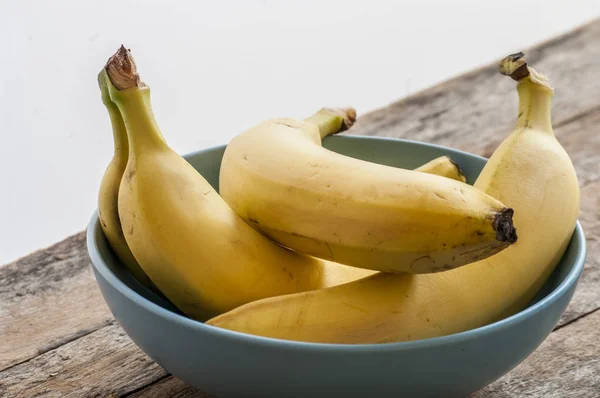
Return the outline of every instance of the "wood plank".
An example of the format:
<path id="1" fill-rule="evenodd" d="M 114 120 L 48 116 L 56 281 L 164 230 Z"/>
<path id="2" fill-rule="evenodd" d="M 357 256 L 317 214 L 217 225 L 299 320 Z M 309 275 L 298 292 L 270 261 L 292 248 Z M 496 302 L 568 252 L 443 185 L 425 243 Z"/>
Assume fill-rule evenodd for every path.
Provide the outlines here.
<path id="1" fill-rule="evenodd" d="M 600 344 L 598 344 L 598 330 L 600 330 L 600 310 L 563 328 L 551 334 L 541 346 L 526 360 L 504 377 L 471 396 L 473 398 L 492 397 L 496 398 L 529 397 L 560 398 L 568 397 L 575 398 L 590 398 L 600 396 Z"/>
<path id="2" fill-rule="evenodd" d="M 49 248 L 38 251 L 13 263 L 0 268 L 0 325 L 0 370 L 7 368 L 46 352 L 65 343 L 90 333 L 108 324 L 113 319 L 101 295 L 92 272 L 85 244 L 85 233 L 79 233 Z"/>
<path id="3" fill-rule="evenodd" d="M 136 390 L 166 375 L 165 371 L 144 354 L 115 322 L 79 339 L 68 343 L 0 373 L 0 396 L 5 397 L 25 396 L 30 397 L 91 397 L 120 396 Z"/>
<path id="4" fill-rule="evenodd" d="M 354 134 L 385 136 L 418 140 L 437 143 L 476 153 L 489 152 L 513 127 L 517 112 L 517 98 L 514 90 L 515 84 L 512 80 L 498 73 L 498 61 L 507 54 L 498 54 L 498 60 L 489 65 L 418 93 L 360 117 L 356 125 L 347 133 Z M 563 120 L 598 105 L 600 89 L 600 80 L 598 76 L 598 63 L 600 59 L 600 18 L 569 33 L 525 50 L 526 58 L 534 69 L 548 75 L 556 91 L 553 107 L 553 121 Z"/>
<path id="5" fill-rule="evenodd" d="M 580 186 L 583 187 L 600 179 L 600 106 L 581 114 L 575 119 L 572 118 L 561 122 L 554 127 L 556 137 L 563 146 L 569 155 L 577 171 Z M 600 103 L 600 90 L 597 101 Z"/>
<path id="6" fill-rule="evenodd" d="M 188 385 L 179 379 L 173 376 L 168 376 L 168 377 L 159 381 L 133 394 L 126 396 L 130 398 L 161 398 L 165 397 L 178 398 L 213 398 L 214 396 L 208 394 L 200 391 Z"/>
<path id="7" fill-rule="evenodd" d="M 571 158 L 576 169 L 581 188 L 581 206 L 579 219 L 585 232 L 588 249 L 587 261 L 577 290 L 569 306 L 561 318 L 559 326 L 590 312 L 600 307 L 600 291 L 597 287 L 600 282 L 600 199 L 598 195 L 600 189 L 600 136 L 597 132 L 600 121 L 600 107 L 596 107 L 575 119 L 571 119 L 561 122 L 555 129 L 555 134 Z"/>
<path id="8" fill-rule="evenodd" d="M 600 191 L 600 181 L 597 181 L 584 187 L 581 192 L 582 202 L 580 221 L 585 232 L 586 236 L 588 254 L 585 267 L 576 290 L 574 296 L 562 317 L 559 323 L 560 326 L 600 308 L 600 270 L 600 197 L 598 194 Z"/>

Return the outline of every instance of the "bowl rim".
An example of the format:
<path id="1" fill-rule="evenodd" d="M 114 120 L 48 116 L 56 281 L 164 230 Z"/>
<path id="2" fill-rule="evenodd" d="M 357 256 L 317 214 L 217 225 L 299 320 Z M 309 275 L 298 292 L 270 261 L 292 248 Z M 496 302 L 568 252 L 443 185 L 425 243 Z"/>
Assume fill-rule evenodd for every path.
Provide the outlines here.
<path id="1" fill-rule="evenodd" d="M 480 337 L 512 326 L 539 313 L 544 309 L 554 303 L 572 287 L 577 284 L 585 264 L 587 249 L 584 231 L 578 219 L 569 244 L 578 239 L 580 243 L 580 249 L 576 257 L 574 266 L 564 279 L 556 288 L 534 304 L 510 316 L 489 324 L 465 331 L 443 336 L 404 342 L 357 344 L 314 343 L 259 336 L 225 329 L 210 325 L 173 312 L 148 300 L 125 284 L 110 270 L 100 254 L 95 237 L 97 231 L 101 231 L 97 208 L 92 215 L 86 231 L 86 243 L 93 267 L 105 280 L 123 296 L 156 315 L 184 327 L 215 335 L 217 337 L 244 343 L 290 350 L 317 351 L 325 351 L 332 352 L 339 351 L 356 353 L 388 351 L 407 351 L 426 347 L 430 348 L 442 345 L 460 343 L 475 337 Z M 441 149 L 447 152 L 453 152 L 486 160 L 486 158 L 463 151 L 434 144 L 420 142 L 412 140 L 381 137 L 351 136 L 346 137 L 398 141 Z M 225 145 L 219 145 L 185 154 L 185 158 L 210 150 L 222 149 Z"/>

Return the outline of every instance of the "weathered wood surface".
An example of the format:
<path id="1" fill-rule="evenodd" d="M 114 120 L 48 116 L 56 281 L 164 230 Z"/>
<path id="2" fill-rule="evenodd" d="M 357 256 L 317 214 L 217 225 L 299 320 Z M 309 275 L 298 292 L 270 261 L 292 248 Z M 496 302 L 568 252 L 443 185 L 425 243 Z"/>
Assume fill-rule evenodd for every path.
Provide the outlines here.
<path id="1" fill-rule="evenodd" d="M 0 385 L 0 397 L 30 396 L 64 397 L 119 396 L 132 392 L 165 375 L 165 371 L 138 349 L 119 326 L 115 322 L 90 334 L 51 350 L 28 361 L 10 368 L 2 373 Z"/>
<path id="2" fill-rule="evenodd" d="M 168 377 L 164 378 L 142 390 L 135 393 L 130 396 L 132 398 L 144 397 L 145 398 L 160 398 L 164 397 L 181 398 L 210 398 L 214 396 L 202 392 L 186 384 L 178 378 L 169 375 Z"/>
<path id="3" fill-rule="evenodd" d="M 85 235 L 80 233 L 58 244 L 17 261 L 0 269 L 0 370 L 44 353 L 105 326 L 113 319 L 100 293 L 89 265 L 89 259 L 85 245 Z"/>
<path id="4" fill-rule="evenodd" d="M 208 397 L 173 377 L 167 375 L 135 346 L 115 323 L 98 290 L 87 257 L 84 234 L 80 233 L 55 245 L 0 268 L 0 396 L 143 396 Z M 571 33 L 527 51 L 527 56 L 534 68 L 549 74 L 556 91 L 553 113 L 556 134 L 570 155 L 577 169 L 582 189 L 582 210 L 580 218 L 588 239 L 588 261 L 578 289 L 557 330 L 531 357 L 505 377 L 475 395 L 488 397 L 523 396 L 584 396 L 598 386 L 598 340 L 599 312 L 592 313 L 600 307 L 600 109 L 600 19 Z M 488 155 L 513 127 L 517 101 L 513 81 L 497 74 L 495 65 L 490 65 L 363 116 L 352 132 L 356 134 L 386 135 L 438 143 L 481 154 Z"/>
<path id="5" fill-rule="evenodd" d="M 600 310 L 592 314 L 554 332 L 545 341 L 531 356 L 514 371 L 471 396 L 473 398 L 493 397 L 498 398 L 529 397 L 560 398 L 594 398 L 600 396 L 600 348 L 598 330 L 600 330 Z"/>

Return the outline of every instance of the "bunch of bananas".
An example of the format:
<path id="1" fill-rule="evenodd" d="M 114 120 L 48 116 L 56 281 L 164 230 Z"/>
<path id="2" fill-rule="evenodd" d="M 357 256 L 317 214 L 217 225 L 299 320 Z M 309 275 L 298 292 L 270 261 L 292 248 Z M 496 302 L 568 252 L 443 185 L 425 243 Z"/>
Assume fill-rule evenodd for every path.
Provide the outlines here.
<path id="1" fill-rule="evenodd" d="M 140 282 L 165 296 L 187 316 L 218 327 L 263 336 L 311 342 L 344 343 L 377 343 L 413 340 L 444 335 L 478 327 L 510 315 L 524 308 L 550 275 L 565 250 L 573 232 L 579 210 L 578 181 L 570 159 L 553 134 L 550 117 L 553 90 L 546 77 L 528 66 L 521 52 L 507 57 L 500 63 L 500 72 L 518 81 L 519 111 L 515 131 L 497 148 L 473 186 L 466 184 L 459 167 L 448 157 L 437 158 L 413 171 L 350 158 L 323 148 L 322 138 L 351 128 L 356 116 L 353 109 L 323 109 L 304 120 L 281 118 L 266 121 L 236 136 L 225 149 L 220 171 L 220 194 L 166 142 L 152 113 L 149 88 L 141 80 L 131 53 L 122 46 L 109 60 L 98 76 L 102 97 L 112 123 L 116 151 L 99 188 L 99 216 L 106 238 L 120 260 Z"/>

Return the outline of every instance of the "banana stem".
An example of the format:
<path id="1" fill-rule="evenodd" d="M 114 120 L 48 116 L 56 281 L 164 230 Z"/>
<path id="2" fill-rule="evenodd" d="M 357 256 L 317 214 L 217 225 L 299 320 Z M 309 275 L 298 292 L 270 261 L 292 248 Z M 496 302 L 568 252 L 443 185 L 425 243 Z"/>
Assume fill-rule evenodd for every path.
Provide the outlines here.
<path id="1" fill-rule="evenodd" d="M 98 80 L 101 91 L 102 100 L 109 114 L 113 133 L 114 149 L 115 158 L 124 161 L 126 165 L 129 150 L 128 146 L 127 131 L 121 114 L 117 106 L 110 98 L 107 82 L 108 77 L 104 68 L 98 75 Z"/>
<path id="2" fill-rule="evenodd" d="M 552 92 L 546 88 L 533 83 L 529 79 L 519 83 L 517 88 L 519 99 L 518 116 L 516 128 L 531 128 L 549 133 L 553 132 L 551 120 L 551 114 Z"/>
<path id="3" fill-rule="evenodd" d="M 509 76 L 518 82 L 517 88 L 519 97 L 519 103 L 518 116 L 516 128 L 531 128 L 552 133 L 551 114 L 551 106 L 554 90 L 550 85 L 546 76 L 539 73 L 532 68 L 528 66 L 523 53 L 512 54 L 504 58 L 500 63 L 499 69 L 502 74 Z"/>
<path id="4" fill-rule="evenodd" d="M 315 125 L 318 127 L 321 138 L 322 139 L 329 135 L 338 133 L 349 129 L 354 123 L 356 119 L 356 111 L 352 108 L 339 109 L 327 108 L 323 108 L 311 116 L 305 119 L 305 121 Z"/>
<path id="5" fill-rule="evenodd" d="M 105 67 L 107 74 L 112 84 L 119 90 L 124 90 L 135 87 L 144 87 L 145 85 L 141 80 L 137 71 L 137 67 L 135 61 L 128 50 L 122 45 L 121 46 L 114 55 L 109 58 Z"/>
<path id="6" fill-rule="evenodd" d="M 123 119 L 126 129 L 129 142 L 129 156 L 133 157 L 141 151 L 166 148 L 166 144 L 154 116 L 150 99 L 150 89 L 141 81 L 133 57 L 122 45 L 119 50 L 110 58 L 105 67 L 107 79 L 106 84 L 110 99 L 118 108 Z"/>

